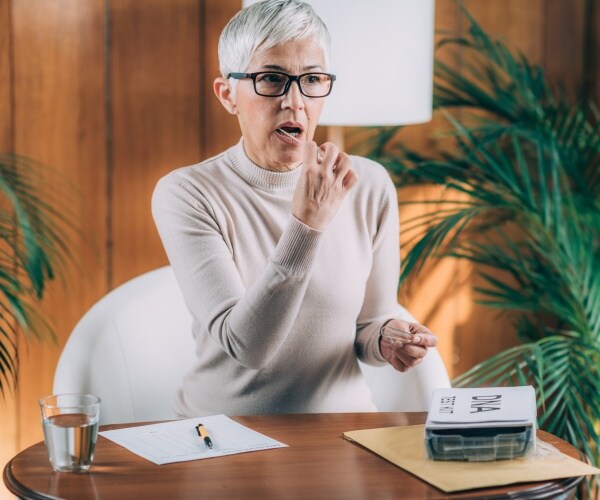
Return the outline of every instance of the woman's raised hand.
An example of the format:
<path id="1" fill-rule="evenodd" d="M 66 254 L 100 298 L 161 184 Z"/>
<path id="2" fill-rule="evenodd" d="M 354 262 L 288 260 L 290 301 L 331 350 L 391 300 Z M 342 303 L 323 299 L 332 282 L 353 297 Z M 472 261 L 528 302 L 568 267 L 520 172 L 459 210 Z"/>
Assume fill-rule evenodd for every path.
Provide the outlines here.
<path id="1" fill-rule="evenodd" d="M 313 141 L 307 141 L 303 146 L 303 160 L 302 171 L 292 201 L 292 214 L 305 224 L 315 229 L 324 230 L 336 214 L 345 196 L 356 183 L 358 179 L 356 173 L 352 170 L 350 157 L 344 152 L 340 152 L 338 148 L 332 143 L 327 142 L 319 146 Z"/>

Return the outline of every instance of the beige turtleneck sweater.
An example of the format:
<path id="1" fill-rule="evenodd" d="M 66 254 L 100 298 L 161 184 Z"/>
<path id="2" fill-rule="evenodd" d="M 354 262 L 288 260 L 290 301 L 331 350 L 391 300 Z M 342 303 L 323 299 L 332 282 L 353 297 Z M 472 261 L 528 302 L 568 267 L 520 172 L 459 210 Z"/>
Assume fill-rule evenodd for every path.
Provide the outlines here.
<path id="1" fill-rule="evenodd" d="M 241 141 L 227 151 L 201 163 L 173 171 L 158 182 L 152 200 L 153 215 L 164 246 L 194 321 L 197 361 L 184 378 L 175 409 L 183 418 L 220 413 L 231 415 L 270 413 L 367 411 L 375 410 L 356 358 L 371 364 L 385 364 L 378 347 L 378 334 L 381 324 L 393 316 L 415 321 L 396 301 L 399 268 L 398 217 L 396 191 L 385 169 L 376 163 L 360 157 L 351 157 L 359 179 L 329 226 L 322 232 L 310 228 L 291 215 L 291 200 L 301 169 L 285 172 L 264 170 L 248 160 Z"/>

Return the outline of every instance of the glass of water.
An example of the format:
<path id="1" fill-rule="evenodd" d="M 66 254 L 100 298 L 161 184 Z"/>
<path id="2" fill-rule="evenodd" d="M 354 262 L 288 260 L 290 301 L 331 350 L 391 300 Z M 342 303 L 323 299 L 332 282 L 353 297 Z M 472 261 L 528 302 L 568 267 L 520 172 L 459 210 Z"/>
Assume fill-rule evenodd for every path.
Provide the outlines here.
<path id="1" fill-rule="evenodd" d="M 44 435 L 50 462 L 55 471 L 68 472 L 84 472 L 88 470 L 92 461 L 98 431 L 100 398 L 87 394 L 59 394 L 45 397 L 39 400 L 41 410 Z"/>

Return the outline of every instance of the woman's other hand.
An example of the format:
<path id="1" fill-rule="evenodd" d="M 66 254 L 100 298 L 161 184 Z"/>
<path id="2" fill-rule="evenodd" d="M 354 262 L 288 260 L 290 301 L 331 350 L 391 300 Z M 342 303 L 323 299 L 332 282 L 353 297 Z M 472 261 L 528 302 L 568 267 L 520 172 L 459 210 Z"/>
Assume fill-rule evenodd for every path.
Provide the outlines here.
<path id="1" fill-rule="evenodd" d="M 332 143 L 324 143 L 319 148 L 314 141 L 307 141 L 303 147 L 303 160 L 302 171 L 292 201 L 292 214 L 305 224 L 315 229 L 324 230 L 336 214 L 344 198 L 357 181 L 358 177 L 351 167 L 351 161 L 348 155 L 341 151 Z"/>
<path id="2" fill-rule="evenodd" d="M 404 372 L 421 363 L 427 352 L 428 348 L 437 346 L 437 336 L 424 326 L 417 323 L 412 323 L 397 319 L 393 319 L 385 324 L 379 340 L 380 351 L 383 357 L 398 371 Z"/>

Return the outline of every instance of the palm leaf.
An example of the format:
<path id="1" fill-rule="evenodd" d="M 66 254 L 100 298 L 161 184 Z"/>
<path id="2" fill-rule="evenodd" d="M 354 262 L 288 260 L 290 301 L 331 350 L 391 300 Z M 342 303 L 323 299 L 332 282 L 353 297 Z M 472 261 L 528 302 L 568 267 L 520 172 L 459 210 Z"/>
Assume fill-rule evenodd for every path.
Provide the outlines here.
<path id="1" fill-rule="evenodd" d="M 0 211 L 0 390 L 3 396 L 14 385 L 17 377 L 18 351 L 16 339 L 21 331 L 36 338 L 55 340 L 52 328 L 40 314 L 37 306 L 43 297 L 48 282 L 63 274 L 68 263 L 74 260 L 71 250 L 70 237 L 77 231 L 70 215 L 69 203 L 71 199 L 62 182 L 48 182 L 52 177 L 50 169 L 30 159 L 18 155 L 0 154 L 0 195 L 3 200 Z"/>
<path id="2" fill-rule="evenodd" d="M 590 360 L 597 368 L 600 361 L 600 351 L 597 346 L 580 346 L 578 338 L 566 338 L 562 336 L 553 336 L 542 339 L 535 343 L 521 345 L 499 354 L 481 363 L 454 380 L 456 386 L 500 385 L 525 384 L 533 384 L 536 388 L 539 413 L 539 425 L 549 431 L 566 437 L 591 457 L 595 456 L 600 448 L 600 440 L 595 429 L 596 417 L 600 411 L 599 387 L 600 373 L 595 369 L 595 377 L 589 377 Z"/>

